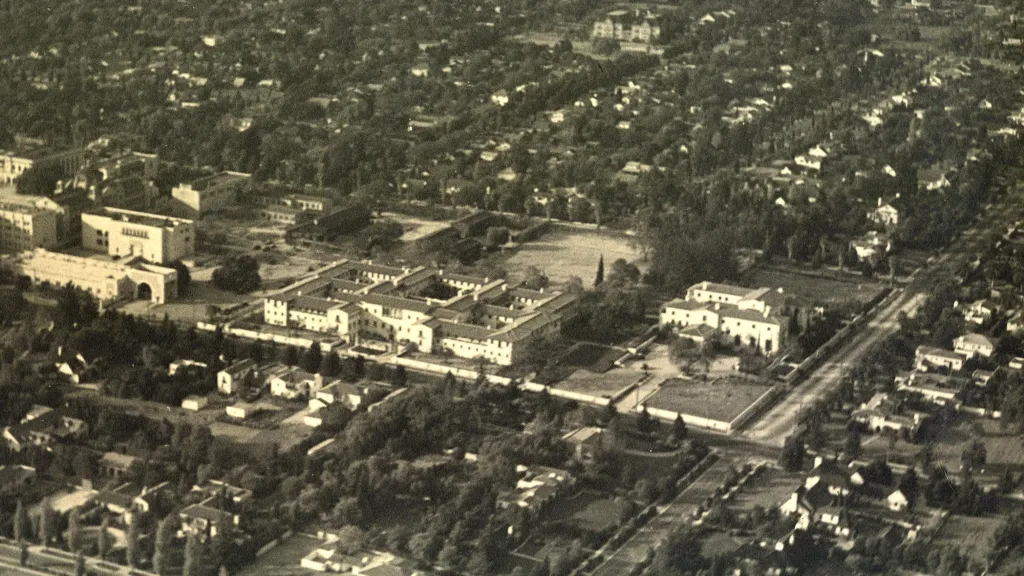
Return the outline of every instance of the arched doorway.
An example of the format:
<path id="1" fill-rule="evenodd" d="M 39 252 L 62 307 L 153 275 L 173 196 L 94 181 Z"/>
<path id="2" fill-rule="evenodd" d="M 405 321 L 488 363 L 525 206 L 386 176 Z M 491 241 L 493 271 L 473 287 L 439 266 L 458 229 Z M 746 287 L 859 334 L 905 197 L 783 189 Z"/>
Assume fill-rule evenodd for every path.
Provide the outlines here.
<path id="1" fill-rule="evenodd" d="M 144 282 L 139 284 L 137 290 L 137 299 L 142 300 L 151 300 L 153 295 L 152 289 L 149 284 Z"/>

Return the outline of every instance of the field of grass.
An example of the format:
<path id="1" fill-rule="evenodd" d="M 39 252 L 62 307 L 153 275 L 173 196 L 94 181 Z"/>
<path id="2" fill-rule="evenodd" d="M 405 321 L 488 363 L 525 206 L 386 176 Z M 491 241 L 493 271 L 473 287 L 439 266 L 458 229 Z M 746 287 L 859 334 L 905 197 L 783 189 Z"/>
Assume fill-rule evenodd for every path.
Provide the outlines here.
<path id="1" fill-rule="evenodd" d="M 852 276 L 847 277 L 826 273 L 819 277 L 778 268 L 761 266 L 751 273 L 747 284 L 775 288 L 782 288 L 784 293 L 795 297 L 801 304 L 812 305 L 836 305 L 853 301 L 862 303 L 869 301 L 880 293 L 885 287 L 885 282 Z"/>
<path id="2" fill-rule="evenodd" d="M 696 379 L 688 380 L 674 378 L 666 381 L 658 391 L 647 400 L 646 404 L 653 408 L 663 409 L 726 422 L 730 422 L 751 404 L 771 388 L 767 385 L 736 379 L 721 379 L 705 381 Z"/>
<path id="3" fill-rule="evenodd" d="M 256 559 L 239 572 L 237 576 L 291 576 L 310 573 L 310 571 L 300 567 L 299 563 L 303 557 L 318 546 L 319 541 L 314 538 L 300 534 L 294 534 L 276 547 Z"/>
<path id="4" fill-rule="evenodd" d="M 528 267 L 534 266 L 543 271 L 554 285 L 563 283 L 572 276 L 578 276 L 587 288 L 592 286 L 600 257 L 604 258 L 606 274 L 615 260 L 621 258 L 631 262 L 638 260 L 639 255 L 630 245 L 629 238 L 623 234 L 609 231 L 585 230 L 556 225 L 551 231 L 537 239 L 526 243 L 505 261 L 504 266 L 513 279 L 525 278 Z"/>
<path id="5" fill-rule="evenodd" d="M 993 535 L 1005 521 L 1001 517 L 971 517 L 956 515 L 951 515 L 946 521 L 930 545 L 935 550 L 942 550 L 948 548 L 958 549 L 962 552 L 980 561 L 984 562 L 991 547 Z"/>
<path id="6" fill-rule="evenodd" d="M 584 370 L 580 370 L 554 385 L 554 388 L 601 397 L 612 397 L 631 385 L 640 381 L 643 377 L 642 373 L 624 369 L 613 369 L 601 374 L 594 373 Z"/>
<path id="7" fill-rule="evenodd" d="M 615 361 L 625 353 L 623 350 L 607 346 L 588 343 L 577 343 L 565 354 L 558 361 L 559 365 L 568 367 L 581 368 L 597 373 L 604 373 L 613 367 Z"/>

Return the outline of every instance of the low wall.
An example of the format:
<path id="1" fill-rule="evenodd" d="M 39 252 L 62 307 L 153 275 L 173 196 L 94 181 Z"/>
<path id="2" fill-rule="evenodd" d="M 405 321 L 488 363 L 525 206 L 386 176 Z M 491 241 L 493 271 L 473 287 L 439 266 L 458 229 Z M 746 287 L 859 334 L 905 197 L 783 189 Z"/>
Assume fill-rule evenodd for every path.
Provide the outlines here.
<path id="1" fill-rule="evenodd" d="M 663 409 L 647 407 L 646 409 L 649 415 L 663 421 L 674 422 L 677 417 L 682 417 L 683 421 L 689 426 L 694 426 L 701 428 L 723 432 L 730 432 L 730 423 Z M 643 404 L 636 408 L 637 414 L 643 410 Z"/>
<path id="2" fill-rule="evenodd" d="M 751 418 L 760 413 L 767 407 L 773 404 L 780 397 L 785 393 L 780 387 L 773 386 L 739 414 L 729 424 L 730 431 L 734 431 L 739 429 L 745 425 Z"/>
<path id="3" fill-rule="evenodd" d="M 234 327 L 227 325 L 223 329 L 223 334 L 246 339 L 294 346 L 298 348 L 308 348 L 315 343 L 319 344 L 322 353 L 332 352 L 340 341 L 328 342 L 319 342 L 310 338 L 305 338 Z M 199 330 L 216 332 L 218 325 L 199 321 L 196 325 Z"/>

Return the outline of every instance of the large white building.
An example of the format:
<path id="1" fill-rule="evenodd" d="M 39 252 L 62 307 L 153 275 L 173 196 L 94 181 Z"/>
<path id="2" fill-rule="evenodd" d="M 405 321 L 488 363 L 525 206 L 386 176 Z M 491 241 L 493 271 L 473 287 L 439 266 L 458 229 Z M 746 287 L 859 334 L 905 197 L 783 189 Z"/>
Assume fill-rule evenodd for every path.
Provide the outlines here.
<path id="1" fill-rule="evenodd" d="M 121 257 L 139 256 L 152 263 L 165 264 L 190 256 L 194 253 L 195 239 L 195 227 L 193 221 L 154 214 L 107 207 L 94 212 L 82 214 L 82 248 Z"/>
<path id="2" fill-rule="evenodd" d="M 657 16 L 649 12 L 643 13 L 639 11 L 615 10 L 608 13 L 605 19 L 594 22 L 592 33 L 592 38 L 605 38 L 629 42 L 652 43 L 660 37 L 661 31 Z"/>
<path id="3" fill-rule="evenodd" d="M 264 301 L 264 322 L 276 326 L 285 326 L 335 335 L 347 343 L 379 342 L 392 346 L 414 346 L 421 351 L 483 359 L 501 365 L 509 365 L 521 359 L 529 342 L 558 332 L 563 322 L 572 311 L 575 297 L 567 293 L 536 291 L 512 287 L 502 280 L 459 275 L 425 267 L 400 268 L 355 261 L 342 261 L 310 279 Z"/>
<path id="4" fill-rule="evenodd" d="M 707 326 L 720 332 L 723 339 L 730 339 L 734 344 L 749 346 L 767 354 L 778 351 L 785 342 L 789 324 L 788 318 L 782 315 L 785 309 L 785 299 L 781 291 L 767 288 L 750 289 L 724 284 L 701 282 L 688 288 L 685 298 L 672 300 L 664 305 L 660 312 L 659 325 L 679 331 L 691 327 Z"/>
<path id="5" fill-rule="evenodd" d="M 248 174 L 236 172 L 227 171 L 198 179 L 189 183 L 184 183 L 172 188 L 172 197 L 199 215 L 235 204 L 238 184 L 249 178 Z"/>
<path id="6" fill-rule="evenodd" d="M 57 213 L 30 206 L 10 203 L 0 203 L 0 250 L 7 252 L 17 252 L 39 248 L 53 248 L 57 243 Z"/>
<path id="7" fill-rule="evenodd" d="M 44 249 L 37 249 L 19 255 L 8 262 L 14 272 L 27 277 L 35 283 L 47 283 L 59 286 L 69 283 L 89 293 L 103 303 L 122 300 L 143 299 L 162 304 L 178 296 L 177 270 L 143 262 L 136 258 L 126 259 L 114 262 L 101 258 L 75 256 L 48 251 Z"/>

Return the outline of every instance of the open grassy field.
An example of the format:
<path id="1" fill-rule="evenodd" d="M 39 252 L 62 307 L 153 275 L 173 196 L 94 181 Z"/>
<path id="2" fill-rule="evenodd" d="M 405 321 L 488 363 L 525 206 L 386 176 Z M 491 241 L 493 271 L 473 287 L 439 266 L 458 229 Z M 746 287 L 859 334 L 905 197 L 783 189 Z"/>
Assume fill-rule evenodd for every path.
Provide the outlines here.
<path id="1" fill-rule="evenodd" d="M 558 360 L 559 365 L 577 368 L 583 368 L 589 371 L 599 373 L 606 372 L 613 367 L 615 360 L 624 355 L 626 351 L 608 346 L 581 342 L 573 345 L 571 349 Z"/>
<path id="2" fill-rule="evenodd" d="M 748 482 L 728 503 L 728 508 L 737 513 L 749 513 L 756 505 L 767 509 L 780 504 L 787 499 L 802 482 L 804 476 L 800 473 L 789 473 L 779 468 L 773 467 L 768 467 L 759 475 Z"/>
<path id="3" fill-rule="evenodd" d="M 674 378 L 666 381 L 658 391 L 647 400 L 646 404 L 653 408 L 663 409 L 726 422 L 730 422 L 751 404 L 771 388 L 767 385 L 734 378 L 723 378 L 709 381 Z"/>
<path id="4" fill-rule="evenodd" d="M 991 547 L 993 535 L 1004 522 L 1004 518 L 996 517 L 972 517 L 956 515 L 951 515 L 943 525 L 931 544 L 933 550 L 941 550 L 948 548 L 959 549 L 962 553 L 967 554 L 983 563 Z"/>
<path id="5" fill-rule="evenodd" d="M 300 560 L 319 545 L 319 541 L 312 537 L 301 534 L 294 534 L 276 547 L 256 559 L 239 572 L 237 576 L 289 576 L 310 574 L 309 570 L 300 567 Z"/>
<path id="6" fill-rule="evenodd" d="M 631 385 L 640 381 L 643 377 L 643 373 L 624 369 L 613 369 L 600 374 L 582 370 L 577 371 L 568 377 L 554 385 L 554 388 L 601 397 L 612 397 Z"/>
<path id="7" fill-rule="evenodd" d="M 556 501 L 545 515 L 545 521 L 556 522 L 571 524 L 583 531 L 598 532 L 614 527 L 618 520 L 618 505 L 614 499 L 606 497 L 596 492 L 585 490 L 570 498 L 566 498 Z"/>
<path id="8" fill-rule="evenodd" d="M 553 284 L 563 283 L 573 275 L 581 278 L 585 287 L 591 287 L 596 273 L 598 262 L 603 255 L 607 275 L 612 262 L 620 258 L 633 262 L 639 259 L 638 253 L 631 247 L 628 236 L 617 232 L 580 229 L 556 225 L 551 231 L 537 239 L 524 244 L 504 262 L 504 266 L 512 279 L 525 278 L 528 267 L 535 266 L 545 272 Z"/>
<path id="9" fill-rule="evenodd" d="M 829 306 L 850 302 L 868 302 L 886 287 L 882 281 L 865 279 L 855 276 L 845 277 L 829 274 L 818 277 L 774 267 L 759 266 L 751 274 L 748 283 L 752 285 L 775 288 L 782 288 L 784 293 L 795 297 L 800 304 Z"/>

